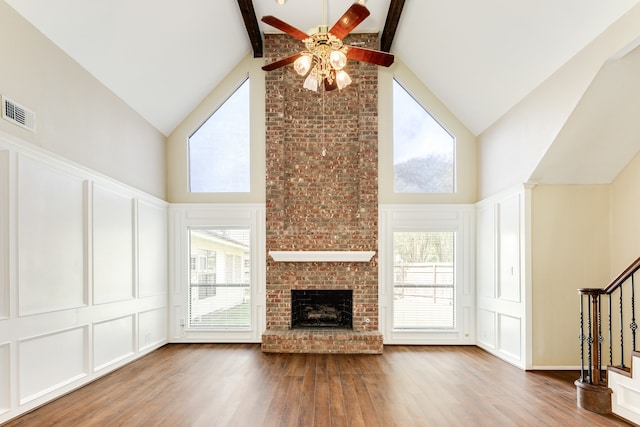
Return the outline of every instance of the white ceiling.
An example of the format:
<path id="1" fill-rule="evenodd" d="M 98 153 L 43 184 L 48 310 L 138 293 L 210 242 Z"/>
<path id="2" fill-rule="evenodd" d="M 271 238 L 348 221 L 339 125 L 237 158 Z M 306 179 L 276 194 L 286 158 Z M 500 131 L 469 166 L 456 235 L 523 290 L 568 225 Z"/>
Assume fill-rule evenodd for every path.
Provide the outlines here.
<path id="1" fill-rule="evenodd" d="M 606 62 L 587 90 L 551 146 L 530 177 L 531 182 L 543 184 L 599 184 L 612 182 L 620 171 L 638 151 L 640 147 L 638 139 L 640 132 L 640 74 L 640 48 L 636 48 L 619 60 Z"/>
<path id="2" fill-rule="evenodd" d="M 407 0 L 391 51 L 414 71 L 420 80 L 476 135 L 483 131 L 640 0 L 482 0 Z M 99 1 L 75 0 L 4 0 L 37 28 L 165 135 L 169 134 L 252 48 L 236 0 L 121 0 Z M 351 4 L 352 0 L 327 0 L 325 23 L 321 0 L 289 0 L 282 7 L 273 0 L 253 0 L 256 16 L 273 15 L 304 31 L 321 23 L 332 24 Z M 390 0 L 369 0 L 366 5 L 372 13 L 356 31 L 382 31 Z M 262 31 L 274 30 L 260 23 Z"/>

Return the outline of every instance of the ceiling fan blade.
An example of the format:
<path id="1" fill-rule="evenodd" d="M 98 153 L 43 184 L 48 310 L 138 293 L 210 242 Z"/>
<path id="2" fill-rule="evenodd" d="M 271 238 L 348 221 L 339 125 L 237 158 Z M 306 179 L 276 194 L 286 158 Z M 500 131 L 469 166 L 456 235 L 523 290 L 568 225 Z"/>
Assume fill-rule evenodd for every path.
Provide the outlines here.
<path id="1" fill-rule="evenodd" d="M 268 15 L 261 18 L 262 22 L 263 22 L 290 35 L 291 36 L 301 41 L 309 37 L 309 35 L 302 31 L 273 16 Z"/>
<path id="2" fill-rule="evenodd" d="M 342 39 L 346 36 L 364 20 L 369 16 L 370 12 L 365 6 L 355 3 L 354 3 L 333 26 L 329 31 L 338 38 Z"/>
<path id="3" fill-rule="evenodd" d="M 292 55 L 266 65 L 261 68 L 265 71 L 271 71 L 281 67 L 285 66 L 294 62 L 297 58 L 301 56 L 301 52 L 296 54 Z"/>
<path id="4" fill-rule="evenodd" d="M 352 46 L 348 46 L 348 49 L 346 53 L 347 58 L 369 63 L 381 66 L 388 67 L 394 62 L 394 55 L 379 51 L 370 49 L 363 48 Z"/>

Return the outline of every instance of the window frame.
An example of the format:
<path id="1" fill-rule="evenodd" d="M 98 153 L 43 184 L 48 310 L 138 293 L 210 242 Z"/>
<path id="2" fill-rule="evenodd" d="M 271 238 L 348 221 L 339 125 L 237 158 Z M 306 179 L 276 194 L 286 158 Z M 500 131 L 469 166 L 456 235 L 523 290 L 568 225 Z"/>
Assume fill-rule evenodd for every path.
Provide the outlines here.
<path id="1" fill-rule="evenodd" d="M 378 68 L 378 162 L 379 166 L 378 185 L 379 204 L 469 204 L 477 202 L 477 148 L 476 137 L 415 75 L 402 61 L 397 59 L 390 68 Z M 394 78 L 427 110 L 429 114 L 449 132 L 455 139 L 455 193 L 395 193 L 393 187 L 393 82 Z"/>
<path id="2" fill-rule="evenodd" d="M 457 139 L 455 135 L 429 111 L 429 109 L 395 76 L 392 77 L 392 114 L 391 118 L 392 124 L 392 171 L 393 181 L 392 186 L 394 194 L 418 194 L 422 195 L 445 194 L 453 194 L 457 193 L 457 156 L 456 158 Z M 453 144 L 451 156 L 452 156 L 453 168 L 451 175 L 452 185 L 452 191 L 437 191 L 433 192 L 427 191 L 397 191 L 395 183 L 396 166 L 395 161 L 396 140 L 395 135 L 396 131 L 395 114 L 395 102 L 396 86 L 405 91 L 406 95 L 412 99 L 418 107 L 422 109 L 425 115 L 431 119 L 435 125 L 439 126 L 446 134 L 450 136 Z"/>
<path id="3" fill-rule="evenodd" d="M 460 205 L 380 205 L 379 210 L 379 325 L 384 337 L 384 344 L 475 344 L 475 291 L 474 287 L 475 267 L 475 205 Z M 451 329 L 434 328 L 416 329 L 394 329 L 394 303 L 393 299 L 394 269 L 393 236 L 395 232 L 414 232 L 416 231 L 452 231 L 456 233 L 454 258 L 456 283 L 455 296 L 455 327 Z"/>
<path id="4" fill-rule="evenodd" d="M 264 259 L 266 259 L 265 204 L 172 204 L 169 208 L 169 241 L 170 247 L 169 266 L 170 282 L 169 304 L 171 308 L 169 312 L 169 342 L 217 342 L 260 343 L 262 334 L 266 328 L 265 303 L 266 299 L 265 292 L 266 284 Z M 250 274 L 251 326 L 248 330 L 230 329 L 203 330 L 202 328 L 192 329 L 188 327 L 188 319 L 190 259 L 189 229 L 225 228 L 246 227 L 250 229 Z"/>
<path id="5" fill-rule="evenodd" d="M 191 194 L 250 194 L 252 191 L 252 149 L 251 126 L 251 100 L 252 96 L 251 87 L 251 80 L 249 75 L 245 75 L 244 77 L 222 101 L 218 103 L 216 107 L 187 135 L 186 142 L 187 158 L 186 156 L 187 166 L 187 192 Z M 206 124 L 228 102 L 246 84 L 247 86 L 248 98 L 247 102 L 248 118 L 247 123 L 248 153 L 247 151 L 248 160 L 247 174 L 248 188 L 244 191 L 192 191 L 192 177 L 191 148 L 191 139 L 199 130 L 203 128 Z"/>
<path id="6" fill-rule="evenodd" d="M 167 179 L 166 198 L 173 203 L 202 203 L 247 204 L 265 203 L 266 193 L 265 129 L 266 115 L 265 82 L 262 58 L 253 58 L 252 54 L 247 54 L 238 63 L 202 100 L 167 137 L 166 146 Z M 250 132 L 251 146 L 251 176 L 250 193 L 189 193 L 188 170 L 188 137 L 200 124 L 207 117 L 224 101 L 248 75 L 250 80 L 250 102 L 251 128 Z"/>

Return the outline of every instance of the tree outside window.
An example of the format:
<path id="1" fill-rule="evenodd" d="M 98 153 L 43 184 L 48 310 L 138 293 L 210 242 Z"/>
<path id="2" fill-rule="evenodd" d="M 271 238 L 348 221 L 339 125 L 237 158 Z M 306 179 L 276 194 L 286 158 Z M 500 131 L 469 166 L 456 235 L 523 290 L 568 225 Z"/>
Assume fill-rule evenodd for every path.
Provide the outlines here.
<path id="1" fill-rule="evenodd" d="M 455 193 L 455 138 L 450 134 L 394 79 L 393 84 L 393 153 L 394 175 L 394 192 L 399 193 Z"/>

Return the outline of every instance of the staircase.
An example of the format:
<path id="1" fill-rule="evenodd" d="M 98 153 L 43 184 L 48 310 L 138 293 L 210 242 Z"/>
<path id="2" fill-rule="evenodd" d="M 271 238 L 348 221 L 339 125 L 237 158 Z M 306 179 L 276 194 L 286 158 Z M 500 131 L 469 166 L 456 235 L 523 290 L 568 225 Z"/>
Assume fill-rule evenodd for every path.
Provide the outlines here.
<path id="1" fill-rule="evenodd" d="M 575 383 L 577 390 L 577 403 L 579 407 L 598 413 L 611 413 L 640 426 L 640 352 L 636 351 L 636 334 L 637 330 L 635 300 L 636 288 L 634 275 L 640 268 L 640 257 L 617 277 L 603 289 L 593 288 L 579 289 L 580 301 L 580 346 L 581 366 L 580 377 Z"/>

